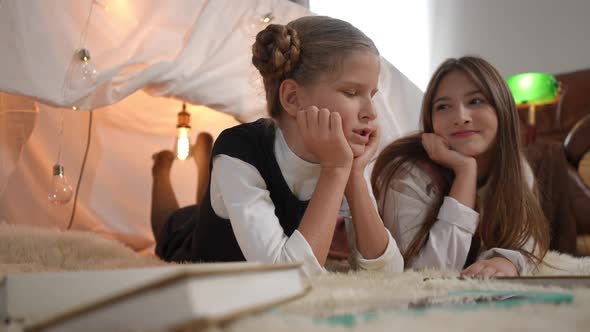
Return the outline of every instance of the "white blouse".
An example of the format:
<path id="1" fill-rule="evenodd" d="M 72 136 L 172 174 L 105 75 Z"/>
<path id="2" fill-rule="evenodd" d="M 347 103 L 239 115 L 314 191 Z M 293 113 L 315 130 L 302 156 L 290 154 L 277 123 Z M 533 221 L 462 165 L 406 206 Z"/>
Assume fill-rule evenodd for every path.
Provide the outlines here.
<path id="1" fill-rule="evenodd" d="M 467 258 L 473 236 L 477 228 L 479 220 L 479 212 L 462 204 L 450 196 L 445 196 L 436 221 L 430 230 L 428 240 L 417 256 L 406 267 L 417 269 L 429 267 L 434 268 L 462 270 Z M 393 178 L 383 197 L 379 202 L 379 207 L 386 207 L 381 213 L 385 225 L 392 233 L 402 251 L 406 250 L 418 231 L 426 216 L 427 209 L 432 205 L 435 195 L 431 189 L 431 177 L 414 164 L 401 166 L 407 171 L 401 175 Z M 518 251 L 499 248 L 493 248 L 479 253 L 478 260 L 488 259 L 494 256 L 501 256 L 511 261 L 515 266 L 520 275 L 530 273 L 534 265 L 527 257 Z M 534 176 L 527 162 L 523 162 L 527 182 L 532 189 L 534 181 Z M 485 186 L 477 191 L 478 204 L 485 200 L 487 188 Z M 532 240 L 529 240 L 525 246 L 528 250 L 532 250 Z"/>
<path id="2" fill-rule="evenodd" d="M 235 237 L 246 260 L 274 263 L 302 261 L 304 272 L 309 275 L 324 272 L 324 268 L 318 262 L 308 242 L 297 229 L 289 238 L 285 233 L 275 213 L 275 208 L 263 178 L 255 167 L 241 160 L 225 155 L 214 156 L 210 191 L 213 210 L 220 217 L 230 220 Z M 274 147 L 276 160 L 289 188 L 299 200 L 309 200 L 316 186 L 321 170 L 320 165 L 308 162 L 300 158 L 290 150 L 280 129 L 277 126 Z M 356 248 L 356 244 L 350 210 L 344 197 L 339 214 L 345 218 L 349 246 L 352 250 L 351 265 L 368 270 L 381 270 L 395 272 L 403 271 L 403 259 L 394 239 L 388 231 L 389 240 L 387 248 L 380 257 L 373 259 L 365 259 Z"/>

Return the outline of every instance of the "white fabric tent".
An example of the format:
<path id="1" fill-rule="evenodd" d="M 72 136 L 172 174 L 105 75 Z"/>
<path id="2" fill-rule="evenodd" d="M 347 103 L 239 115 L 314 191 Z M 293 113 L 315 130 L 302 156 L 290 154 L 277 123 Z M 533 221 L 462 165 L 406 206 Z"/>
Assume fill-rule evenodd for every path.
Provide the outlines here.
<path id="1" fill-rule="evenodd" d="M 224 128 L 265 115 L 263 90 L 257 73 L 250 62 L 250 46 L 257 31 L 265 26 L 257 20 L 261 15 L 271 12 L 275 22 L 284 23 L 310 13 L 304 8 L 285 0 L 172 0 L 68 0 L 38 1 L 0 0 L 0 96 L 0 222 L 66 229 L 72 219 L 72 229 L 89 230 L 122 240 L 136 249 L 148 248 L 152 243 L 149 216 L 151 188 L 151 155 L 159 150 L 172 148 L 176 133 L 176 114 L 180 109 L 182 100 L 188 102 L 192 120 L 191 141 L 202 131 L 208 131 L 215 138 Z M 378 94 L 375 100 L 382 132 L 382 147 L 403 133 L 416 129 L 421 92 L 387 61 L 383 60 Z M 61 141 L 61 162 L 73 187 L 78 188 L 76 206 L 73 199 L 65 206 L 52 206 L 47 199 L 52 167 L 56 160 Z M 175 162 L 171 178 L 180 205 L 194 204 L 197 171 L 193 161 Z M 74 51 L 82 47 L 89 49 L 98 72 L 96 83 L 83 87 L 71 85 L 77 73 Z M 63 136 L 59 135 L 63 117 Z"/>

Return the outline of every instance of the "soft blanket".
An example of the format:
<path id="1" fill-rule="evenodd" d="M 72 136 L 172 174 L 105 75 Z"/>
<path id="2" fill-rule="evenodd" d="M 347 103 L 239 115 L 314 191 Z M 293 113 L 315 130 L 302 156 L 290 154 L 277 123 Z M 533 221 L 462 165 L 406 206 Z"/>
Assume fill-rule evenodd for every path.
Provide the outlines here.
<path id="1" fill-rule="evenodd" d="M 238 331 L 389 331 L 455 331 L 459 330 L 496 331 L 518 331 L 522 330 L 549 331 L 590 331 L 590 289 L 573 289 L 545 288 L 495 282 L 490 280 L 456 280 L 457 271 L 424 270 L 388 275 L 363 271 L 338 272 L 328 273 L 311 279 L 312 291 L 300 299 L 265 313 L 242 318 L 224 326 L 212 327 L 211 330 Z M 107 240 L 93 234 L 73 231 L 65 232 L 24 227 L 0 225 L 0 276 L 17 272 L 107 269 L 162 265 L 166 264 L 153 256 L 138 254 L 118 242 Z M 558 305 L 548 304 L 524 304 L 508 308 L 492 306 L 473 310 L 449 310 L 435 309 L 422 312 L 414 312 L 396 309 L 395 304 L 428 296 L 445 294 L 449 291 L 466 289 L 548 291 L 571 292 L 575 300 L 569 304 Z M 538 274 L 550 275 L 567 274 L 590 275 L 590 258 L 576 258 L 551 251 L 544 260 L 556 268 L 543 266 Z"/>

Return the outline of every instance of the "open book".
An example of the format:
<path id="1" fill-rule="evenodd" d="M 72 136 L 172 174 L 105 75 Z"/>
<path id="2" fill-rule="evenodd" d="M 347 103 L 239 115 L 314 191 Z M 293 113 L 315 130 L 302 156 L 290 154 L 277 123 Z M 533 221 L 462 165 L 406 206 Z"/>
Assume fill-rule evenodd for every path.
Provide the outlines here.
<path id="1" fill-rule="evenodd" d="M 532 276 L 510 277 L 496 277 L 491 280 L 506 282 L 517 283 L 534 286 L 556 287 L 569 288 L 590 288 L 590 276 L 567 275 L 563 276 L 538 276 Z"/>
<path id="2" fill-rule="evenodd" d="M 396 299 L 388 302 L 374 303 L 350 312 L 339 312 L 327 315 L 320 315 L 313 320 L 317 323 L 331 325 L 339 325 L 353 327 L 363 323 L 372 321 L 381 316 L 386 316 L 408 314 L 415 316 L 416 313 L 431 310 L 453 311 L 454 312 L 461 311 L 484 310 L 492 308 L 509 308 L 527 304 L 540 303 L 559 305 L 568 305 L 574 301 L 574 294 L 569 292 L 556 291 L 527 291 L 470 289 L 472 290 L 451 290 L 444 294 L 433 295 L 417 298 Z"/>
<path id="3" fill-rule="evenodd" d="M 569 288 L 590 288 L 590 275 L 538 275 L 536 276 L 501 277 L 478 278 L 458 277 L 441 277 L 425 278 L 424 281 L 443 279 L 470 280 L 473 279 L 478 279 L 522 284 L 532 286 L 554 287 Z"/>
<path id="4" fill-rule="evenodd" d="M 23 326 L 25 331 L 160 331 L 202 326 L 224 321 L 247 313 L 262 310 L 298 297 L 306 293 L 307 287 L 299 264 L 266 265 L 255 263 L 217 263 L 213 264 L 198 264 L 119 270 L 68 272 L 27 273 L 6 276 L 0 283 L 0 317 L 2 321 Z"/>

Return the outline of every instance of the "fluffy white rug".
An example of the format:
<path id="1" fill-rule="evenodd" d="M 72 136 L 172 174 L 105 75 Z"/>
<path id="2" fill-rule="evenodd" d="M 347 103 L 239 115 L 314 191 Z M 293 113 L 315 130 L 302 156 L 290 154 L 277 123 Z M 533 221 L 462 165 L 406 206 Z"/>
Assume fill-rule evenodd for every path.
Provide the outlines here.
<path id="1" fill-rule="evenodd" d="M 590 331 L 590 289 L 577 289 L 569 290 L 575 297 L 573 303 L 562 305 L 540 304 L 526 304 L 510 308 L 488 307 L 476 310 L 445 310 L 435 309 L 420 313 L 394 309 L 397 304 L 427 296 L 442 295 L 452 290 L 532 290 L 565 291 L 557 288 L 544 288 L 478 280 L 463 281 L 455 279 L 457 272 L 429 270 L 416 272 L 407 272 L 389 276 L 377 273 L 365 272 L 331 273 L 311 279 L 312 291 L 304 297 L 270 312 L 241 319 L 226 326 L 212 329 L 232 331 L 385 331 L 455 331 L 459 330 L 496 331 L 502 330 L 511 331 L 530 330 L 553 331 Z M 78 232 L 64 232 L 0 225 L 0 275 L 17 272 L 120 268 L 159 265 L 166 264 L 152 256 L 140 255 L 119 243 L 101 238 L 93 234 Z M 590 258 L 575 258 L 550 252 L 545 261 L 560 269 L 543 267 L 539 273 L 548 275 L 565 274 L 590 275 Z M 438 278 L 425 281 L 428 276 Z"/>
<path id="2" fill-rule="evenodd" d="M 226 327 L 226 331 L 308 331 L 431 331 L 521 331 L 526 330 L 559 332 L 564 331 L 590 331 L 590 289 L 579 288 L 570 290 L 537 287 L 495 282 L 490 280 L 458 280 L 454 271 L 418 271 L 410 271 L 391 276 L 376 273 L 362 272 L 328 274 L 311 280 L 313 287 L 310 294 L 275 311 L 263 315 L 253 316 L 233 323 Z M 567 292 L 574 295 L 573 303 L 560 305 L 546 304 L 522 304 L 508 308 L 491 306 L 472 310 L 434 309 L 422 312 L 400 309 L 398 304 L 428 296 L 443 295 L 455 290 L 491 290 Z M 578 259 L 569 256 L 550 253 L 547 259 L 565 269 L 559 270 L 545 268 L 539 273 L 548 274 L 590 274 L 590 258 Z M 426 277 L 439 277 L 425 281 Z"/>
<path id="3" fill-rule="evenodd" d="M 0 224 L 0 276 L 8 273 L 21 272 L 61 271 L 76 270 L 94 270 L 152 266 L 166 264 L 153 256 L 143 255 L 136 253 L 121 243 L 103 238 L 92 233 L 76 231 L 62 231 L 54 229 L 45 229 L 26 226 L 17 226 L 5 224 Z"/>

